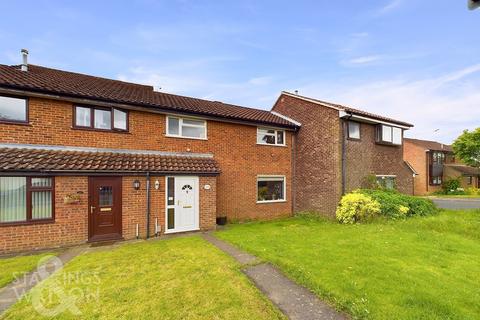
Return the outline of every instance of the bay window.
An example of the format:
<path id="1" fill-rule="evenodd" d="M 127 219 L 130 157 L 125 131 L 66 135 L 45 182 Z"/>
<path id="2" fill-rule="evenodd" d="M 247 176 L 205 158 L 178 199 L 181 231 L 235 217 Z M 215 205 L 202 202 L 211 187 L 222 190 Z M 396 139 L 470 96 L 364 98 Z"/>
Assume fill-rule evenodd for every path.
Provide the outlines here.
<path id="1" fill-rule="evenodd" d="M 285 176 L 258 176 L 257 179 L 257 202 L 259 203 L 278 202 L 282 202 L 286 200 L 286 191 Z"/>
<path id="2" fill-rule="evenodd" d="M 0 96 L 0 122 L 7 122 L 28 123 L 28 112 L 27 99 L 23 98 L 19 98 L 6 96 Z"/>
<path id="3" fill-rule="evenodd" d="M 86 106 L 74 106 L 74 127 L 79 128 L 103 130 L 122 131 L 128 131 L 128 112 L 123 110 L 114 108 L 88 107 Z"/>
<path id="4" fill-rule="evenodd" d="M 380 143 L 385 144 L 400 145 L 402 144 L 403 136 L 403 131 L 401 128 L 385 125 L 378 125 L 377 128 L 377 142 Z"/>
<path id="5" fill-rule="evenodd" d="M 0 224 L 5 223 L 18 223 L 39 222 L 53 220 L 54 216 L 54 179 L 51 177 L 0 177 Z"/>
<path id="6" fill-rule="evenodd" d="M 285 146 L 285 132 L 284 130 L 280 130 L 264 128 L 257 128 L 257 144 Z"/>
<path id="7" fill-rule="evenodd" d="M 168 116 L 167 119 L 167 136 L 174 137 L 178 137 L 196 139 L 206 139 L 207 135 L 206 120 L 201 120 L 184 118 Z"/>

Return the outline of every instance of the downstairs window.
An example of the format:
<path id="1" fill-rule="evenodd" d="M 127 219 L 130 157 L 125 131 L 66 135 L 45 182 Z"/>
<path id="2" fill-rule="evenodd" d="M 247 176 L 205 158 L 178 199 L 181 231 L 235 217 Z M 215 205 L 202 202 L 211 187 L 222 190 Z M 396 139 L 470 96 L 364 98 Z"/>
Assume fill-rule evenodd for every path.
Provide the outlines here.
<path id="1" fill-rule="evenodd" d="M 50 177 L 0 177 L 0 223 L 36 222 L 52 220 L 54 217 L 54 206 L 53 191 L 54 180 Z"/>
<path id="2" fill-rule="evenodd" d="M 392 190 L 396 188 L 396 176 L 389 176 L 381 175 L 377 175 L 377 183 L 381 188 Z"/>
<path id="3" fill-rule="evenodd" d="M 281 176 L 259 176 L 257 179 L 257 203 L 281 202 L 286 200 L 285 196 L 286 192 L 285 177 Z"/>

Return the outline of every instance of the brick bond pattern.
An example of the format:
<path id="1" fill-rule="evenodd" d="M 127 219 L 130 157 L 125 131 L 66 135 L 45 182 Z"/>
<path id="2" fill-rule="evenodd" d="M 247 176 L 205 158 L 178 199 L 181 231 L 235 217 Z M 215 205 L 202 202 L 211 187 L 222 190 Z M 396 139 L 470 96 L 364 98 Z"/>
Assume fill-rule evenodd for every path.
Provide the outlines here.
<path id="1" fill-rule="evenodd" d="M 268 219 L 292 214 L 291 191 L 292 172 L 291 150 L 293 136 L 291 132 L 286 132 L 287 147 L 256 145 L 256 126 L 207 120 L 208 140 L 196 140 L 166 137 L 166 115 L 134 111 L 129 111 L 129 133 L 123 133 L 80 130 L 72 128 L 73 104 L 69 102 L 36 98 L 29 98 L 30 125 L 8 124 L 0 124 L 0 143 L 32 144 L 108 148 L 178 152 L 212 153 L 222 172 L 218 177 L 202 177 L 201 181 L 206 179 L 212 186 L 211 190 L 201 190 L 202 202 L 200 212 L 202 225 L 205 229 L 214 227 L 215 215 L 225 215 L 231 220 Z M 19 226 L 0 226 L 0 252 L 49 247 L 59 244 L 67 245 L 86 241 L 88 194 L 88 177 L 56 177 L 56 220 L 54 224 Z M 124 177 L 124 190 L 128 192 L 123 199 L 124 213 L 129 215 L 123 218 L 125 238 L 132 238 L 133 226 L 139 223 L 141 228 L 146 224 L 140 221 L 145 218 L 145 196 L 132 192 L 131 177 Z M 266 204 L 256 204 L 257 195 L 256 184 L 257 175 L 286 175 L 287 187 L 286 202 Z M 165 191 L 152 190 L 152 231 L 154 218 L 165 219 L 164 196 L 157 198 L 153 194 Z M 79 205 L 63 205 L 63 197 L 77 189 L 83 192 L 82 199 Z M 164 178 L 160 176 L 159 181 L 163 187 Z M 210 198 L 215 192 L 217 201 Z"/>
<path id="2" fill-rule="evenodd" d="M 342 131 L 343 124 L 337 110 L 286 95 L 282 95 L 272 109 L 301 123 L 301 128 L 296 136 L 295 149 L 295 207 L 296 211 L 314 210 L 333 217 L 342 191 Z M 400 191 L 409 194 L 413 193 L 413 174 L 403 160 L 402 147 L 380 145 L 375 143 L 375 125 L 361 123 L 361 141 L 346 140 L 346 192 L 361 187 L 368 174 L 397 175 L 397 186 Z"/>

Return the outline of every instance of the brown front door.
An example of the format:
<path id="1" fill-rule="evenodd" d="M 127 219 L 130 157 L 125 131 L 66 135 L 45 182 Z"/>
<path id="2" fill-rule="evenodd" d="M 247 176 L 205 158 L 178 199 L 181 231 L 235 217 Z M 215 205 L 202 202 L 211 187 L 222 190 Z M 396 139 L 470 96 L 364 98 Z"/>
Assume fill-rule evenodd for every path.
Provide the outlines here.
<path id="1" fill-rule="evenodd" d="M 122 237 L 122 177 L 89 177 L 89 241 L 96 241 L 118 239 Z"/>

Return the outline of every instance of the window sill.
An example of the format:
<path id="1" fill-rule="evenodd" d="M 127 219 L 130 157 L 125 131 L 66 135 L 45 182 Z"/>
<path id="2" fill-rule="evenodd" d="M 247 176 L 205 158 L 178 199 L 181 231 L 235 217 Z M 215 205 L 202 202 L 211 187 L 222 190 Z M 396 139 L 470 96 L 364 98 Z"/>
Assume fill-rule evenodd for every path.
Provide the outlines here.
<path id="1" fill-rule="evenodd" d="M 93 128 L 83 127 L 71 127 L 72 130 L 89 131 L 97 132 L 110 133 L 129 134 L 130 134 L 130 132 L 125 130 L 120 130 L 102 129 Z"/>
<path id="2" fill-rule="evenodd" d="M 0 120 L 0 124 L 15 125 L 28 126 L 32 126 L 29 122 L 19 121 L 12 121 L 4 120 Z"/>
<path id="3" fill-rule="evenodd" d="M 286 200 L 271 200 L 269 201 L 258 201 L 255 203 L 260 204 L 265 204 L 280 203 L 285 203 L 288 201 Z"/>
<path id="4" fill-rule="evenodd" d="M 193 140 L 201 140 L 205 141 L 209 139 L 207 138 L 202 138 L 188 137 L 180 136 L 165 134 L 165 137 L 172 138 L 188 139 Z"/>
<path id="5" fill-rule="evenodd" d="M 0 223 L 0 228 L 3 227 L 22 226 L 34 225 L 51 224 L 55 223 L 55 220 L 53 219 L 46 219 L 44 220 L 28 221 L 8 222 Z"/>
<path id="6" fill-rule="evenodd" d="M 376 141 L 376 144 L 380 145 L 389 146 L 396 147 L 400 147 L 403 145 L 401 144 L 392 144 L 394 143 L 384 142 Z"/>
<path id="7" fill-rule="evenodd" d="M 274 144 L 258 143 L 258 142 L 255 144 L 262 146 L 280 147 L 287 147 L 287 145 L 285 144 Z"/>
<path id="8" fill-rule="evenodd" d="M 361 141 L 361 138 L 357 138 L 347 137 L 347 140 L 354 141 Z"/>

